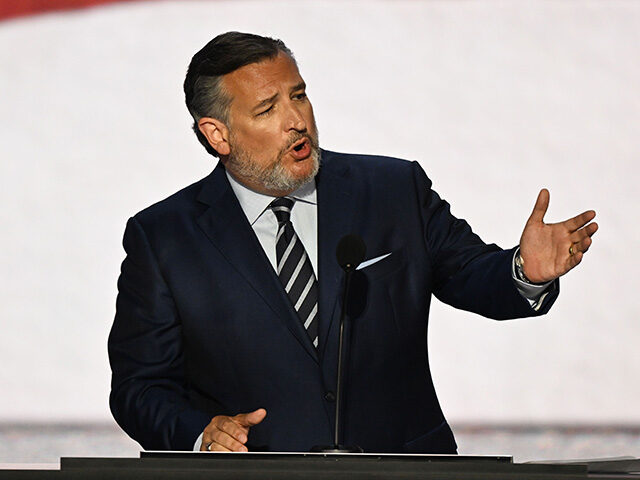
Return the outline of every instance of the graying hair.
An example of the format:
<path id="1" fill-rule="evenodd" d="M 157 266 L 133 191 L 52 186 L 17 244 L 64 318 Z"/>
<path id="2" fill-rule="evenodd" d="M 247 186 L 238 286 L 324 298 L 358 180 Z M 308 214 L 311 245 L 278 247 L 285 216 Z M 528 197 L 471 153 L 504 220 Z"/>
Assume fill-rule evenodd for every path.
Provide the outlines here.
<path id="1" fill-rule="evenodd" d="M 202 76 L 197 79 L 194 86 L 194 93 L 193 102 L 190 106 L 189 110 L 196 124 L 202 117 L 211 117 L 226 123 L 228 122 L 229 109 L 231 102 L 231 97 L 224 89 L 222 85 L 223 75 L 218 76 Z"/>

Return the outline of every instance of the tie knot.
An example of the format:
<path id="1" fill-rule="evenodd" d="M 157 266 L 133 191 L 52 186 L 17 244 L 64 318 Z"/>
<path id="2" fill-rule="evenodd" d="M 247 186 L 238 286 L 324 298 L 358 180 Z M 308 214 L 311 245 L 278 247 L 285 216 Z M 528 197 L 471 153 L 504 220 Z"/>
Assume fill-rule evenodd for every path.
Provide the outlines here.
<path id="1" fill-rule="evenodd" d="M 278 223 L 281 224 L 288 222 L 290 219 L 291 210 L 294 204 L 294 200 L 285 197 L 281 197 L 276 199 L 270 204 L 269 208 L 273 211 L 276 216 Z"/>

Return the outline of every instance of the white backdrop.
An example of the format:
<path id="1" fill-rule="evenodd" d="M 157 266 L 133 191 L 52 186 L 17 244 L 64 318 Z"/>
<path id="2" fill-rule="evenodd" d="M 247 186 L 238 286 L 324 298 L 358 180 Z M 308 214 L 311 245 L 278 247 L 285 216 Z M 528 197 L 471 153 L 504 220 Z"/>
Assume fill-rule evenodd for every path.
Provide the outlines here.
<path id="1" fill-rule="evenodd" d="M 561 280 L 561 296 L 547 317 L 498 323 L 435 303 L 430 320 L 430 354 L 435 382 L 445 413 L 453 421 L 640 422 L 640 335 L 638 297 L 638 162 L 640 145 L 640 1 L 415 1 L 354 2 L 178 1 L 132 3 L 0 23 L 0 323 L 0 420 L 109 420 L 106 340 L 113 316 L 124 226 L 130 215 L 207 174 L 214 164 L 194 138 L 180 88 L 191 55 L 218 33 L 233 29 L 281 37 L 295 52 L 315 108 L 323 146 L 332 150 L 384 154 L 419 160 L 456 215 L 466 218 L 484 239 L 508 248 L 515 245 L 541 186 L 552 191 L 548 221 L 562 220 L 589 208 L 596 209 L 601 230 L 583 264 Z"/>

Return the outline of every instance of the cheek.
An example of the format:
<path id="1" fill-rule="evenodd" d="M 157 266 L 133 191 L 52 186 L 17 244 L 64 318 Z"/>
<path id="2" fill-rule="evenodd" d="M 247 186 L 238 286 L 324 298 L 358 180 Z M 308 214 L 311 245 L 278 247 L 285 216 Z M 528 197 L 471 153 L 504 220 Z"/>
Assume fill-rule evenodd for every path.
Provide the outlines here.
<path id="1" fill-rule="evenodd" d="M 237 139 L 245 150 L 249 150 L 256 154 L 272 148 L 277 144 L 279 137 L 277 136 L 276 129 L 272 128 L 266 128 L 262 126 L 259 128 L 243 129 Z"/>

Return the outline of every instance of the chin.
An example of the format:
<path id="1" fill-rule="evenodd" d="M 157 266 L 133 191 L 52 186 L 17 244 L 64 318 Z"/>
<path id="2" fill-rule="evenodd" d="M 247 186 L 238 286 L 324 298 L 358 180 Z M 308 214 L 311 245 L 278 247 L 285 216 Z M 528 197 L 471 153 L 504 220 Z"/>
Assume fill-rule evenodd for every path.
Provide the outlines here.
<path id="1" fill-rule="evenodd" d="M 294 191 L 312 180 L 316 175 L 319 169 L 320 161 L 319 154 L 314 152 L 306 159 L 297 161 L 285 168 L 280 163 L 279 168 L 274 168 L 266 183 L 270 183 L 272 188 L 283 191 L 287 190 Z"/>
<path id="2" fill-rule="evenodd" d="M 313 151 L 310 156 L 306 159 L 297 162 L 293 164 L 295 175 L 304 183 L 305 183 L 315 177 L 318 172 L 320 164 L 320 157 L 319 152 Z"/>
<path id="3" fill-rule="evenodd" d="M 311 176 L 312 178 L 315 174 L 315 163 L 314 158 L 310 157 L 304 160 L 297 161 L 289 167 L 288 172 L 292 179 L 306 180 Z"/>

